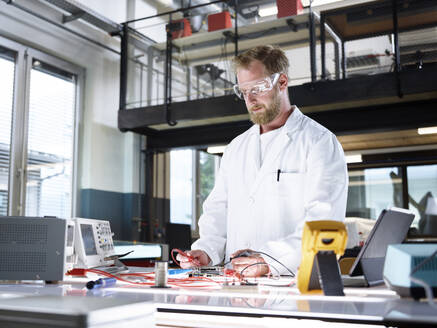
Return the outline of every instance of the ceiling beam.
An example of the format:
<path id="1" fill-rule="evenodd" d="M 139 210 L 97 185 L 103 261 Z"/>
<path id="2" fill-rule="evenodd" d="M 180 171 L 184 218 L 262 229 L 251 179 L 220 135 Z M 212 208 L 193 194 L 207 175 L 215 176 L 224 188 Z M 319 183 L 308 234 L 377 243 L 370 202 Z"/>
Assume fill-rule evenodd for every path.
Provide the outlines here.
<path id="1" fill-rule="evenodd" d="M 363 133 L 368 133 L 406 129 L 414 129 L 419 127 L 437 125 L 437 99 L 420 101 L 393 104 L 389 104 L 356 108 L 348 108 L 337 110 L 309 113 L 307 115 L 330 130 L 337 135 L 343 135 Z M 183 128 L 179 128 L 161 131 L 155 131 L 154 135 L 147 138 L 147 147 L 151 149 L 158 149 L 163 150 L 180 147 L 201 147 L 213 144 L 227 144 L 234 138 L 248 129 L 253 125 L 248 120 L 236 122 L 210 125 L 197 127 Z M 147 133 L 139 129 L 134 132 L 143 133 Z"/>

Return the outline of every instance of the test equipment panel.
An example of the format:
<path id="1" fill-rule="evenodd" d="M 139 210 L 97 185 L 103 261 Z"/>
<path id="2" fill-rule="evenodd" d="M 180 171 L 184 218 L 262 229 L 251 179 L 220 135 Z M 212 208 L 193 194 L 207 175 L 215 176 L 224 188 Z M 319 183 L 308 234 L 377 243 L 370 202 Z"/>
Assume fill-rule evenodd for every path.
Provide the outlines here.
<path id="1" fill-rule="evenodd" d="M 75 252 L 78 258 L 75 267 L 80 268 L 90 268 L 102 266 L 109 266 L 114 264 L 114 245 L 109 221 L 92 219 L 78 218 L 74 218 L 76 230 L 75 239 Z"/>
<path id="2" fill-rule="evenodd" d="M 19 217 L 8 216 L 4 217 L 0 217 L 0 280 L 33 280 L 60 281 L 64 279 L 64 275 L 68 270 L 72 269 L 76 259 L 74 253 L 74 244 L 75 222 L 70 219 L 31 217 Z"/>

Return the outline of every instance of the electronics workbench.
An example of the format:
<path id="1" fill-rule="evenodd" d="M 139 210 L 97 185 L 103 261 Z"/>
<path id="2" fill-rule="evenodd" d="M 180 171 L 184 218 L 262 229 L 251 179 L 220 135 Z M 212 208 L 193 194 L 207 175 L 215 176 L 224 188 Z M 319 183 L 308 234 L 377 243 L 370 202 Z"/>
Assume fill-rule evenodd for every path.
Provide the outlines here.
<path id="1" fill-rule="evenodd" d="M 252 327 L 290 326 L 297 324 L 292 319 L 296 319 L 301 326 L 310 319 L 306 326 L 329 326 L 335 323 L 363 324 L 393 326 L 437 326 L 437 311 L 427 303 L 399 297 L 396 293 L 383 287 L 361 288 L 345 288 L 345 296 L 301 295 L 295 287 L 278 287 L 267 285 L 270 279 L 259 279 L 259 286 L 222 286 L 212 283 L 198 287 L 157 288 L 124 284 L 87 291 L 84 279 L 72 278 L 58 284 L 28 283 L 17 284 L 4 282 L 0 285 L 0 326 L 5 327 L 162 327 L 215 327 L 219 326 Z M 280 278 L 284 282 L 290 284 L 290 278 Z"/>
<path id="2" fill-rule="evenodd" d="M 224 327 L 283 327 L 292 325 L 314 327 L 338 326 L 340 322 L 352 325 L 379 325 L 401 327 L 407 326 L 422 327 L 437 326 L 437 307 L 432 299 L 418 301 L 408 297 L 402 298 L 383 284 L 362 288 L 343 288 L 344 280 L 335 280 L 340 274 L 336 256 L 343 254 L 347 236 L 344 224 L 337 221 L 320 221 L 306 222 L 303 234 L 303 258 L 296 279 L 291 269 L 288 276 L 280 276 L 273 270 L 267 277 L 251 278 L 227 267 L 196 267 L 192 269 L 168 269 L 168 260 L 162 260 L 164 252 L 162 248 L 154 268 L 127 266 L 121 262 L 123 257 L 133 256 L 138 249 L 143 250 L 150 246 L 147 256 L 155 257 L 157 245 L 130 245 L 128 253 L 124 245 L 120 248 L 113 242 L 109 221 L 78 218 L 71 219 L 3 217 L 0 224 L 0 327 Z M 380 233 L 391 227 L 393 222 L 400 227 L 399 220 L 404 220 L 407 228 L 414 215 L 405 210 L 391 209 L 383 212 L 375 225 L 361 254 L 364 275 L 370 285 L 372 277 L 381 278 L 382 268 L 377 269 L 378 258 L 375 246 L 381 248 Z M 437 245 L 431 243 L 425 254 L 423 245 L 396 245 L 388 248 L 389 259 L 402 259 L 403 268 L 408 266 L 407 250 L 414 256 L 425 256 L 414 266 L 415 277 L 426 278 L 426 273 L 433 268 Z M 388 266 L 394 270 L 384 272 L 385 277 L 393 271 L 400 272 L 396 261 Z M 366 263 L 370 263 L 374 274 L 366 276 Z M 188 256 L 181 250 L 173 249 L 171 254 L 176 264 L 175 252 Z M 391 279 L 398 287 L 403 284 Z M 427 278 L 431 283 L 435 274 Z"/>

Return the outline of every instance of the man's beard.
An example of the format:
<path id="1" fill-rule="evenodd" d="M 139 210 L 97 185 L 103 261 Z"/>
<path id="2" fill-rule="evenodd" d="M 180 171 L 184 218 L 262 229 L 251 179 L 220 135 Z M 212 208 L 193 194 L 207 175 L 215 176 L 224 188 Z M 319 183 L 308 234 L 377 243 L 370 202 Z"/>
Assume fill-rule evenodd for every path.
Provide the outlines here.
<path id="1" fill-rule="evenodd" d="M 260 106 L 264 107 L 264 111 L 257 112 L 253 112 L 249 110 L 250 119 L 254 124 L 263 125 L 267 124 L 273 121 L 278 115 L 280 111 L 280 99 L 279 94 L 275 92 L 275 93 L 270 104 L 266 107 L 265 105 L 256 105 L 252 107 L 255 107 Z"/>

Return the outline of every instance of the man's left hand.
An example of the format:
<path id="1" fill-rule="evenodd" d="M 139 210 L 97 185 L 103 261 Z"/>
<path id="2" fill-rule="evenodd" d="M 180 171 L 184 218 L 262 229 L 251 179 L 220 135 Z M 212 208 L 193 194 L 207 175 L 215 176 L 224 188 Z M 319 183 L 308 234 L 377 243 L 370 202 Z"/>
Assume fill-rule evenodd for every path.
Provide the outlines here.
<path id="1" fill-rule="evenodd" d="M 231 262 L 233 269 L 240 273 L 242 273 L 243 277 L 257 277 L 265 275 L 269 273 L 269 268 L 268 264 L 264 261 L 263 257 L 255 253 L 248 256 L 239 256 L 241 253 L 246 252 L 250 254 L 251 250 L 245 249 L 247 250 L 240 250 L 236 252 L 231 255 L 232 260 Z"/>

